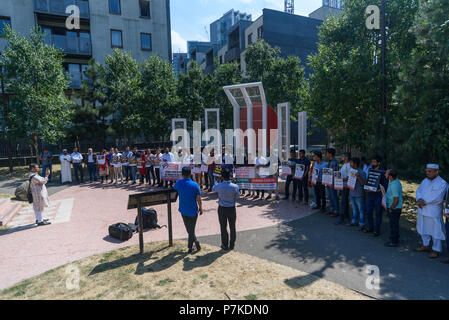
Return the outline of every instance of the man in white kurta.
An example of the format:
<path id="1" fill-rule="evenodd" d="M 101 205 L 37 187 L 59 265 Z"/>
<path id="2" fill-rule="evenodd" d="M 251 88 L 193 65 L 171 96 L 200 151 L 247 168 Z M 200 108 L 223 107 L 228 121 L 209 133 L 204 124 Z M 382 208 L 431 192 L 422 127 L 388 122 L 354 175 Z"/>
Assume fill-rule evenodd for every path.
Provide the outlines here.
<path id="1" fill-rule="evenodd" d="M 45 185 L 48 181 L 48 178 L 51 172 L 47 169 L 45 176 L 45 178 L 41 177 L 38 173 L 40 167 L 36 164 L 32 164 L 30 167 L 30 187 L 33 199 L 33 207 L 36 219 L 37 226 L 43 226 L 51 224 L 48 220 L 44 220 L 42 217 L 45 208 L 49 206 L 49 199 L 47 190 Z"/>
<path id="2" fill-rule="evenodd" d="M 418 206 L 417 231 L 422 236 L 423 245 L 420 247 L 414 250 L 418 252 L 430 252 L 429 258 L 437 258 L 442 251 L 442 241 L 446 240 L 443 218 L 443 204 L 448 186 L 447 182 L 439 176 L 439 166 L 435 164 L 428 164 L 426 171 L 427 178 L 420 185 L 416 193 L 416 199 Z M 430 244 L 431 239 L 433 243 L 431 248 Z"/>
<path id="3" fill-rule="evenodd" d="M 63 184 L 67 182 L 71 183 L 72 181 L 71 168 L 71 156 L 68 154 L 66 149 L 64 149 L 62 154 L 60 155 L 61 171 L 61 183 Z"/>

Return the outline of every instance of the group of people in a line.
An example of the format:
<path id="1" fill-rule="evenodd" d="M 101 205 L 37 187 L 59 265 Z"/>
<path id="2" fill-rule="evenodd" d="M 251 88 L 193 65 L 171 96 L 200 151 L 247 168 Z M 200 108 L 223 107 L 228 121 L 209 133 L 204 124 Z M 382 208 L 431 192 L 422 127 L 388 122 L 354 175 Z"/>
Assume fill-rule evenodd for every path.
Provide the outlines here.
<path id="1" fill-rule="evenodd" d="M 312 189 L 313 199 L 311 207 L 337 219 L 335 224 L 357 227 L 362 231 L 375 237 L 380 236 L 383 217 L 386 211 L 390 224 L 390 239 L 385 245 L 389 247 L 399 246 L 400 232 L 400 220 L 403 204 L 403 193 L 397 170 L 382 168 L 382 158 L 377 155 L 372 156 L 369 162 L 344 152 L 340 164 L 336 157 L 336 150 L 331 148 L 326 150 L 325 157 L 321 151 L 315 151 L 311 161 L 307 158 L 305 150 L 299 150 L 299 158 L 293 149 L 287 162 L 293 171 L 297 163 L 306 167 L 303 179 L 296 179 L 292 176 L 287 176 L 285 192 L 285 200 L 290 199 L 290 187 L 293 183 L 292 200 L 297 200 L 304 204 L 309 204 L 309 190 Z M 192 174 L 192 166 L 184 166 L 182 170 L 182 179 L 177 181 L 174 187 L 180 194 L 180 210 L 189 235 L 189 250 L 195 244 L 199 245 L 194 235 L 195 227 L 198 211 L 201 215 L 201 191 L 205 180 L 206 190 L 219 193 L 219 215 L 222 232 L 223 248 L 233 248 L 235 244 L 235 202 L 240 196 L 260 198 L 259 190 L 242 190 L 231 182 L 236 164 L 235 160 L 229 161 L 230 156 L 223 147 L 222 154 L 221 173 L 218 177 L 215 171 L 216 161 L 213 149 L 209 155 L 214 161 L 207 161 L 202 153 L 200 165 L 193 155 L 180 149 L 178 155 L 184 163 L 193 163 L 197 166 L 208 165 L 207 172 Z M 127 147 L 124 152 L 119 152 L 117 148 L 111 148 L 109 154 L 105 149 L 96 155 L 91 148 L 83 157 L 75 148 L 70 156 L 65 149 L 60 156 L 61 166 L 61 183 L 71 182 L 71 165 L 77 182 L 83 182 L 82 164 L 88 167 L 91 182 L 97 181 L 99 175 L 101 183 L 108 182 L 118 184 L 118 182 L 136 184 L 138 175 L 140 184 L 147 183 L 152 186 L 173 187 L 173 182 L 162 181 L 160 171 L 162 162 L 174 162 L 174 156 L 167 147 L 162 154 L 159 147 L 154 155 L 149 148 L 143 152 Z M 417 231 L 421 235 L 423 244 L 414 251 L 421 252 L 429 252 L 429 258 L 436 258 L 442 253 L 442 241 L 446 240 L 449 249 L 449 199 L 448 184 L 439 175 L 439 165 L 430 163 L 426 169 L 427 178 L 422 182 L 417 191 L 416 198 L 418 210 Z M 48 201 L 45 185 L 51 178 L 51 154 L 47 149 L 41 154 L 42 166 L 42 177 L 37 174 L 39 167 L 34 164 L 30 166 L 30 178 L 32 194 L 37 199 L 34 203 L 37 223 L 44 226 L 49 222 L 42 219 L 42 213 Z M 343 182 L 342 191 L 334 185 L 323 185 L 323 172 L 327 168 L 339 173 Z M 365 188 L 372 171 L 380 175 L 377 189 Z M 258 155 L 254 166 L 258 167 L 270 165 L 265 157 Z M 351 187 L 347 184 L 352 173 L 356 178 Z M 226 224 L 230 225 L 231 233 L 230 240 L 226 232 Z M 245 156 L 245 166 L 250 166 Z M 187 195 L 194 198 L 185 201 Z M 183 194 L 184 190 L 190 190 Z"/>

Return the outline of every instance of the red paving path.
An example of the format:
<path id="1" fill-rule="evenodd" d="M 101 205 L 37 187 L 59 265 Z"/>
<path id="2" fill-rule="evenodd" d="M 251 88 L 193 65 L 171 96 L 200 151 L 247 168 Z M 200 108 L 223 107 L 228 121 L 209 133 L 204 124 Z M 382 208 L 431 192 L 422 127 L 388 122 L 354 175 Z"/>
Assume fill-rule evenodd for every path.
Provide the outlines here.
<path id="1" fill-rule="evenodd" d="M 6 288 L 25 279 L 35 276 L 62 265 L 96 254 L 111 251 L 119 248 L 138 244 L 138 236 L 134 235 L 130 241 L 122 243 L 108 237 L 108 225 L 119 222 L 134 222 L 136 210 L 126 210 L 128 194 L 145 192 L 150 189 L 127 186 L 116 186 L 108 185 L 104 187 L 99 184 L 88 184 L 68 188 L 50 197 L 51 201 L 66 200 L 73 206 L 69 222 L 66 222 L 68 212 L 64 212 L 64 218 L 47 227 L 19 229 L 15 228 L 0 236 L 0 289 Z M 256 201 L 241 199 L 238 205 L 237 231 L 243 231 L 263 228 L 305 217 L 312 213 L 308 207 L 291 201 Z M 217 213 L 217 205 L 216 195 L 204 193 L 203 198 L 204 214 L 198 220 L 196 231 L 198 236 L 220 234 Z M 173 219 L 173 233 L 175 239 L 182 239 L 187 237 L 182 220 L 177 210 L 178 204 L 172 205 Z M 144 234 L 145 242 L 168 240 L 167 228 L 155 231 L 149 231 Z M 153 207 L 158 211 L 159 225 L 167 224 L 167 205 Z"/>

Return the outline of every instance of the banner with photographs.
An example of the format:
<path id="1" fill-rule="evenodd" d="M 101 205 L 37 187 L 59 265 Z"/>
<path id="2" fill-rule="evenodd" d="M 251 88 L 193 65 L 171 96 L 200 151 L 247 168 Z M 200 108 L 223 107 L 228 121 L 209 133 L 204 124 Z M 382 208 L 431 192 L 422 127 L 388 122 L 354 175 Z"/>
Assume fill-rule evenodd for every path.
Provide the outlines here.
<path id="1" fill-rule="evenodd" d="M 349 173 L 348 181 L 347 183 L 347 187 L 352 190 L 354 190 L 357 182 L 357 176 L 355 175 L 359 172 L 357 170 L 351 169 Z"/>
<path id="2" fill-rule="evenodd" d="M 304 177 L 305 172 L 306 168 L 305 165 L 299 164 L 297 164 L 296 167 L 294 178 L 298 180 L 302 180 Z"/>
<path id="3" fill-rule="evenodd" d="M 333 180 L 334 174 L 333 169 L 329 168 L 323 168 L 322 183 L 323 185 L 331 187 L 333 186 Z"/>
<path id="4" fill-rule="evenodd" d="M 267 170 L 257 171 L 255 167 L 235 167 L 236 182 L 240 189 L 253 190 L 263 190 L 272 191 L 277 189 L 277 178 L 272 175 L 265 175 L 269 173 Z M 259 169 L 265 169 L 264 167 Z"/>
<path id="5" fill-rule="evenodd" d="M 343 190 L 344 188 L 344 184 L 341 172 L 339 171 L 335 172 L 334 173 L 334 190 Z"/>

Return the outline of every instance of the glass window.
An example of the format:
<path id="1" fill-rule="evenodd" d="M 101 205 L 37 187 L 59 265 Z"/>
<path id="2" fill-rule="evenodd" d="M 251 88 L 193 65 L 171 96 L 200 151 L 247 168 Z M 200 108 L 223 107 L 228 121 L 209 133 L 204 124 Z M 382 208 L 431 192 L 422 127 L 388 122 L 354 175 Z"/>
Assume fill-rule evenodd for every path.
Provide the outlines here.
<path id="1" fill-rule="evenodd" d="M 151 35 L 152 34 L 142 33 L 141 34 L 141 46 L 142 50 L 152 50 Z"/>
<path id="2" fill-rule="evenodd" d="M 42 31 L 44 35 L 44 38 L 45 44 L 50 45 L 52 45 L 53 44 L 52 39 L 52 32 L 50 28 L 43 28 Z"/>
<path id="3" fill-rule="evenodd" d="M 11 19 L 8 17 L 0 17 L 0 37 L 3 36 L 4 30 L 6 26 L 7 25 L 11 26 Z"/>
<path id="4" fill-rule="evenodd" d="M 252 38 L 253 34 L 252 33 L 248 35 L 248 45 L 251 45 L 252 43 Z"/>
<path id="5" fill-rule="evenodd" d="M 122 48 L 123 46 L 122 35 L 122 31 L 118 30 L 111 30 L 111 47 L 115 47 Z"/>
<path id="6" fill-rule="evenodd" d="M 150 18 L 150 1 L 148 0 L 139 0 L 140 10 L 140 15 L 141 17 L 145 17 Z"/>
<path id="7" fill-rule="evenodd" d="M 121 7 L 120 0 L 109 0 L 109 9 L 110 13 L 119 14 L 121 14 Z"/>

